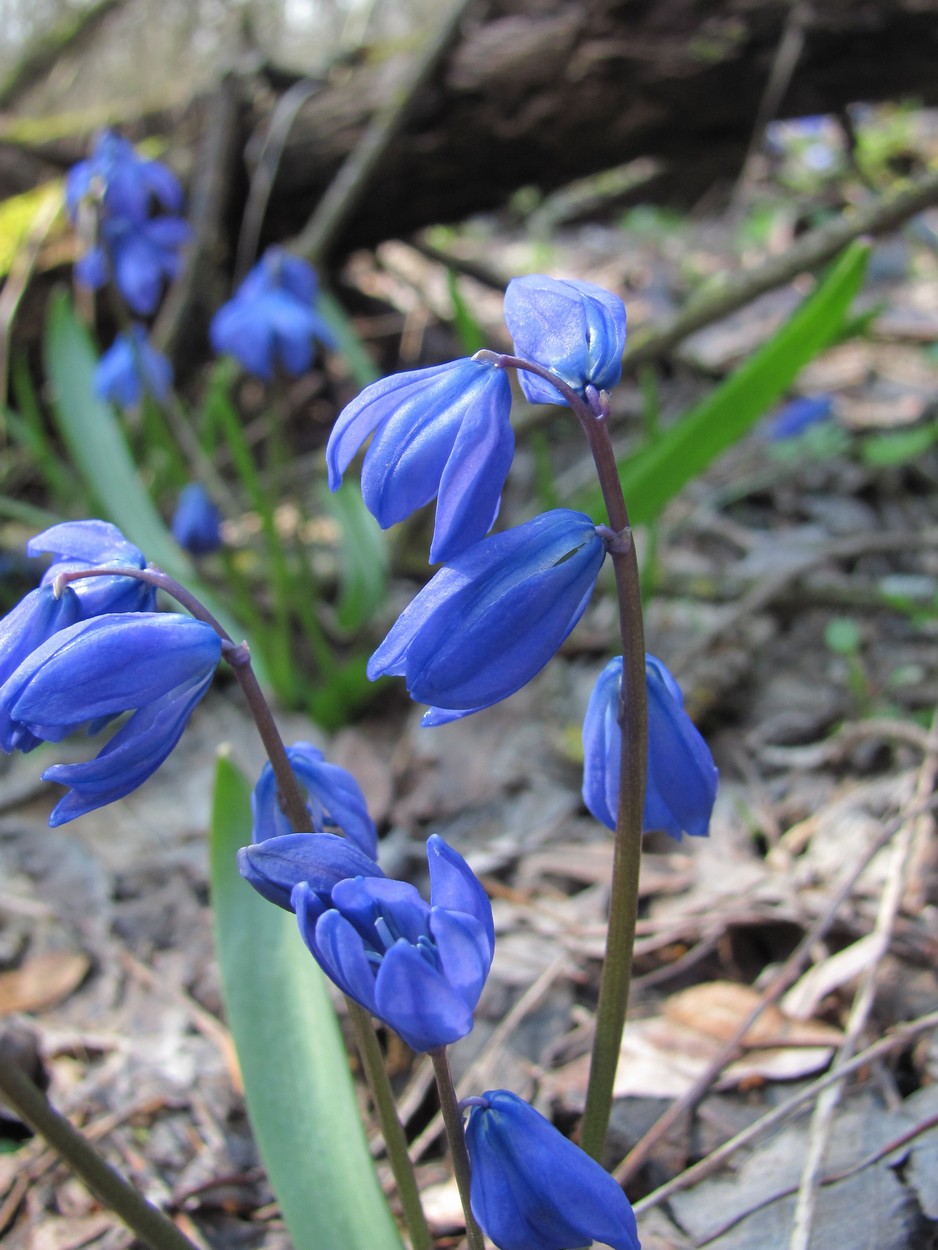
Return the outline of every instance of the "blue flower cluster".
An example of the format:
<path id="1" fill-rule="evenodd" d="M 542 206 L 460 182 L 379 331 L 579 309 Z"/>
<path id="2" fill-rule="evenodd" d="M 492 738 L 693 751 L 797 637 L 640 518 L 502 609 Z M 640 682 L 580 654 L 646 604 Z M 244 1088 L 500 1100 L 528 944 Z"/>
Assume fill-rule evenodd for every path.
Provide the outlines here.
<path id="1" fill-rule="evenodd" d="M 35 537 L 28 546 L 29 555 L 51 554 L 53 558 L 40 586 L 28 594 L 0 623 L 0 750 L 29 752 L 42 742 L 56 742 L 85 726 L 94 734 L 125 713 L 131 713 L 95 758 L 86 762 L 51 765 L 42 776 L 69 788 L 49 818 L 54 827 L 110 803 L 133 791 L 157 769 L 178 742 L 192 711 L 209 686 L 221 654 L 221 640 L 209 625 L 181 614 L 155 612 L 154 587 L 131 575 L 93 575 L 56 586 L 60 576 L 97 568 L 143 570 L 144 555 L 109 523 L 94 520 L 59 524 Z"/>
<path id="2" fill-rule="evenodd" d="M 185 219 L 177 215 L 182 203 L 182 188 L 176 176 L 162 163 L 140 157 L 130 142 L 112 131 L 104 131 L 96 140 L 91 156 L 70 169 L 66 179 L 65 200 L 70 219 L 84 232 L 88 207 L 96 213 L 93 242 L 75 266 L 77 280 L 96 291 L 111 277 L 131 311 L 146 317 L 155 311 L 165 282 L 174 279 L 181 268 L 181 250 L 190 239 L 191 231 Z"/>
<path id="3" fill-rule="evenodd" d="M 298 375 L 308 370 L 312 362 L 315 340 L 332 347 L 334 340 L 332 331 L 316 309 L 317 283 L 315 272 L 309 264 L 278 247 L 271 247 L 252 269 L 232 299 L 218 310 L 211 323 L 210 336 L 215 352 L 234 356 L 246 371 L 266 381 L 272 378 L 276 367 L 289 374 Z"/>

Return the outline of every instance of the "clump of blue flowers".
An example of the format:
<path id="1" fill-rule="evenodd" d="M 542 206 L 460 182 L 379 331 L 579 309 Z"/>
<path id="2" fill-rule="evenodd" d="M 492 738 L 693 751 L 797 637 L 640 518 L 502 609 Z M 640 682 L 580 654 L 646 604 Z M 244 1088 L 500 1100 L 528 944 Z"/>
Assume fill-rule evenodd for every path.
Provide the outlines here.
<path id="1" fill-rule="evenodd" d="M 176 278 L 182 266 L 182 250 L 192 236 L 187 222 L 178 214 L 183 198 L 181 185 L 171 170 L 160 162 L 141 158 L 129 141 L 112 131 L 104 131 L 97 139 L 90 157 L 72 168 L 66 178 L 65 201 L 71 219 L 88 239 L 88 247 L 74 268 L 78 281 L 96 291 L 111 278 L 134 314 L 148 316 L 156 310 L 165 283 Z"/>
<path id="2" fill-rule="evenodd" d="M 211 321 L 210 336 L 214 351 L 235 357 L 246 371 L 268 382 L 278 367 L 291 376 L 302 374 L 311 367 L 316 342 L 332 347 L 335 337 L 316 307 L 317 283 L 315 272 L 308 263 L 279 247 L 270 247 L 252 269 L 231 300 L 220 308 Z"/>

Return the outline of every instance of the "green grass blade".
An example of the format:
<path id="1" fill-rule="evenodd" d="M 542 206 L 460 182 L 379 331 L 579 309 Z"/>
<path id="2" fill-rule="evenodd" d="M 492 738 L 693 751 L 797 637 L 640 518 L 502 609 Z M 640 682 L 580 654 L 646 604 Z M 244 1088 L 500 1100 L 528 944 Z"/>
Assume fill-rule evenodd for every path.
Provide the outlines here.
<path id="1" fill-rule="evenodd" d="M 757 420 L 776 402 L 803 367 L 839 335 L 852 302 L 863 281 L 870 249 L 867 243 L 855 242 L 847 248 L 815 292 L 760 350 L 698 406 L 619 465 L 624 493 L 632 524 L 652 522 L 669 501 L 720 454 L 746 434 Z M 584 510 L 596 515 L 603 509 L 599 491 L 591 491 Z"/>
<path id="2" fill-rule="evenodd" d="M 176 544 L 157 511 L 138 474 L 126 440 L 112 408 L 94 395 L 93 375 L 97 357 L 92 342 L 75 315 L 68 293 L 60 291 L 51 299 L 44 343 L 46 374 L 54 392 L 52 402 L 57 424 L 73 465 L 85 484 L 89 497 L 97 502 L 104 518 L 113 522 L 152 561 L 195 593 L 238 642 L 243 632 L 226 608 L 199 581 L 187 556 Z"/>
<path id="3" fill-rule="evenodd" d="M 226 1010 L 240 1060 L 248 1110 L 258 1147 L 296 1250 L 401 1250 L 401 1241 L 380 1188 L 360 1120 L 346 1053 L 323 975 L 303 945 L 293 916 L 260 898 L 237 874 L 236 850 L 251 841 L 250 790 L 247 782 L 228 757 L 220 756 L 217 767 L 211 833 L 211 884 L 216 938 Z"/>

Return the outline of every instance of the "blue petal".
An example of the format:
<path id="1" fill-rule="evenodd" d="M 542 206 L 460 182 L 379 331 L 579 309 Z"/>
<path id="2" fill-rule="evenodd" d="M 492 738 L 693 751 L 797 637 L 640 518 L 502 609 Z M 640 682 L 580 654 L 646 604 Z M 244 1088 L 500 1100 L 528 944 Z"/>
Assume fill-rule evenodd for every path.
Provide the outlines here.
<path id="1" fill-rule="evenodd" d="M 172 690 L 201 681 L 219 662 L 221 642 L 211 626 L 176 613 L 129 613 L 98 617 L 66 627 L 35 650 L 11 677 L 9 684 L 17 693 L 10 712 L 26 724 L 56 727 L 60 737 L 79 724 L 152 703 Z"/>
<path id="2" fill-rule="evenodd" d="M 430 911 L 429 930 L 436 947 L 439 970 L 447 984 L 460 996 L 471 1012 L 475 1008 L 491 967 L 494 948 L 489 942 L 483 925 L 471 915 L 434 907 Z"/>
<path id="3" fill-rule="evenodd" d="M 616 826 L 620 781 L 621 731 L 618 720 L 619 702 L 622 672 L 622 656 L 612 660 L 602 672 L 591 695 L 583 725 L 584 774 L 582 792 L 585 805 L 594 817 L 613 831 Z"/>
<path id="4" fill-rule="evenodd" d="M 718 783 L 718 772 L 706 743 L 673 694 L 674 679 L 661 662 L 649 655 L 646 666 L 648 698 L 649 764 L 644 824 L 646 829 L 660 829 L 679 840 L 683 830 L 692 836 L 707 836 Z"/>
<path id="5" fill-rule="evenodd" d="M 375 927 L 376 918 L 382 917 L 392 930 L 395 938 L 399 937 L 412 945 L 427 934 L 430 908 L 412 884 L 388 878 L 347 877 L 338 883 L 332 891 L 333 905 L 351 922 L 362 937 L 377 951 L 385 946 Z"/>
<path id="6" fill-rule="evenodd" d="M 77 622 L 81 616 L 81 603 L 76 593 L 67 586 L 61 597 L 56 598 L 49 586 L 31 590 L 0 622 L 0 748 L 6 752 L 32 749 L 41 741 L 10 714 L 10 706 L 19 689 L 15 683 L 8 686 L 8 681 L 30 654 L 60 631 Z"/>
<path id="7" fill-rule="evenodd" d="M 405 674 L 412 699 L 433 706 L 436 723 L 487 707 L 520 689 L 552 658 L 579 619 L 591 595 L 606 550 L 589 517 L 562 508 L 540 516 L 522 526 L 481 540 L 440 570 L 403 613 L 369 662 L 368 675 Z"/>
<path id="8" fill-rule="evenodd" d="M 94 760 L 84 763 L 52 766 L 43 773 L 43 779 L 71 787 L 71 792 L 58 802 L 49 819 L 50 826 L 55 827 L 126 796 L 151 776 L 176 746 L 195 706 L 205 694 L 213 678 L 210 672 L 200 684 L 169 693 L 156 702 L 136 712 L 106 745 Z"/>
<path id="9" fill-rule="evenodd" d="M 363 941 L 354 928 L 338 911 L 328 910 L 311 924 L 313 911 L 310 907 L 310 889 L 304 882 L 294 889 L 293 899 L 301 934 L 310 951 L 328 976 L 347 994 L 375 1015 L 375 974 L 365 952 Z"/>
<path id="10" fill-rule="evenodd" d="M 501 1250 L 573 1250 L 597 1240 L 617 1250 L 639 1250 L 636 1222 L 629 1200 L 613 1177 L 516 1095 L 504 1090 L 494 1090 L 482 1095 L 488 1105 L 472 1106 L 466 1133 L 471 1165 L 471 1207 L 483 1230 Z"/>
<path id="11" fill-rule="evenodd" d="M 473 1024 L 472 1011 L 463 998 L 419 952 L 415 947 L 402 940 L 394 945 L 381 962 L 376 979 L 374 1013 L 392 1027 L 412 1049 L 418 1052 L 429 1051 L 456 1041 L 470 1032 Z"/>
<path id="12" fill-rule="evenodd" d="M 438 835 L 433 834 L 427 839 L 427 851 L 431 888 L 431 905 L 436 908 L 465 913 L 473 917 L 481 925 L 491 952 L 494 952 L 495 938 L 491 905 L 484 888 L 465 860 Z"/>
<path id="13" fill-rule="evenodd" d="M 240 874 L 264 897 L 287 910 L 292 910 L 291 893 L 300 882 L 307 884 L 312 895 L 327 899 L 336 885 L 349 876 L 384 877 L 382 870 L 349 840 L 332 834 L 299 832 L 269 838 L 241 849 L 237 855 Z M 316 907 L 311 898 L 307 903 L 312 912 Z M 321 903 L 318 914 L 324 909 L 326 903 Z"/>
<path id="14" fill-rule="evenodd" d="M 56 562 L 67 560 L 92 565 L 115 563 L 127 563 L 142 569 L 146 566 L 143 553 L 134 545 L 128 541 L 117 527 L 106 521 L 93 519 L 81 521 L 60 523 L 41 532 L 27 543 L 28 555 L 52 554 Z"/>

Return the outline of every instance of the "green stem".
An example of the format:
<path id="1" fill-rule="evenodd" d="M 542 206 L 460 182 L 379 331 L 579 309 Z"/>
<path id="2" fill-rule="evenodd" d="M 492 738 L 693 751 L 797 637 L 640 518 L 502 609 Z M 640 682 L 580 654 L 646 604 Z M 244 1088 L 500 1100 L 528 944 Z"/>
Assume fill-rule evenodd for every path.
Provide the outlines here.
<path id="1" fill-rule="evenodd" d="M 482 351 L 475 358 L 537 374 L 554 386 L 576 415 L 588 439 L 613 536 L 607 543 L 614 570 L 623 661 L 619 714 L 621 734 L 620 781 L 606 946 L 599 993 L 584 1115 L 579 1142 L 592 1157 L 601 1159 L 611 1109 L 615 1075 L 628 1006 L 639 899 L 639 878 L 647 762 L 647 706 L 644 631 L 640 580 L 635 547 L 608 428 L 609 404 L 607 395 L 587 386 L 585 398 L 544 367 L 520 358 Z"/>
<path id="2" fill-rule="evenodd" d="M 485 1250 L 484 1237 L 472 1213 L 470 1198 L 470 1162 L 465 1140 L 462 1113 L 459 1106 L 448 1058 L 448 1053 L 445 1046 L 428 1052 L 433 1064 L 439 1096 L 443 1121 L 449 1144 L 455 1177 L 466 1222 L 467 1243 L 469 1250 Z"/>
<path id="3" fill-rule="evenodd" d="M 0 1048 L 0 1097 L 51 1146 L 102 1204 L 115 1213 L 139 1239 L 153 1250 L 196 1250 L 193 1243 L 183 1235 L 173 1222 L 148 1201 L 102 1158 L 89 1142 L 46 1098 L 42 1092 Z"/>
<path id="4" fill-rule="evenodd" d="M 384 1064 L 380 1046 L 368 1012 L 352 999 L 346 997 L 349 1016 L 356 1044 L 382 1128 L 386 1150 L 396 1184 L 411 1242 L 412 1250 L 432 1250 L 432 1239 L 422 1206 L 413 1165 L 409 1156 L 407 1139 L 399 1119 Z"/>

